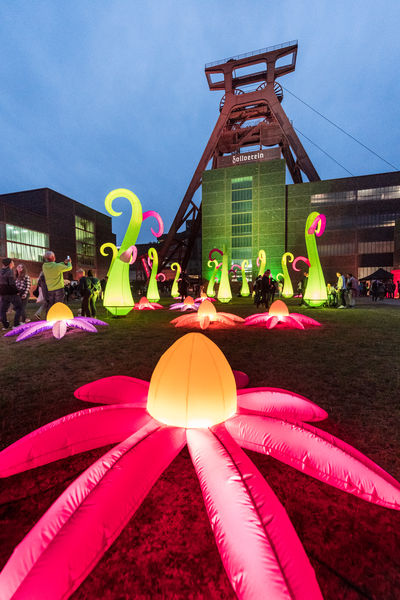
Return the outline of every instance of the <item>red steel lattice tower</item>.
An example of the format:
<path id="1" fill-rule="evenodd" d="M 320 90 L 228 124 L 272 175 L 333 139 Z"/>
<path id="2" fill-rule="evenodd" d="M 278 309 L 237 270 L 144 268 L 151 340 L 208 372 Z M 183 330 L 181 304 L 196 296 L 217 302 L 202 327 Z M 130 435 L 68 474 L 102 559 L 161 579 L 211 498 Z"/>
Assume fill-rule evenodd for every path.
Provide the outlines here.
<path id="1" fill-rule="evenodd" d="M 298 44 L 296 40 L 287 43 L 205 65 L 205 72 L 210 90 L 225 91 L 220 103 L 220 114 L 215 126 L 166 238 L 160 251 L 160 264 L 165 267 L 173 256 L 186 268 L 194 242 L 199 232 L 201 223 L 201 206 L 197 206 L 193 201 L 193 196 L 201 184 L 202 175 L 211 159 L 213 168 L 217 168 L 221 156 L 228 154 L 239 154 L 241 148 L 252 146 L 279 147 L 292 177 L 294 183 L 302 183 L 304 174 L 310 182 L 321 180 L 281 105 L 283 97 L 283 89 L 276 79 L 295 70 Z M 191 222 L 190 235 L 185 237 L 176 234 L 187 222 Z"/>

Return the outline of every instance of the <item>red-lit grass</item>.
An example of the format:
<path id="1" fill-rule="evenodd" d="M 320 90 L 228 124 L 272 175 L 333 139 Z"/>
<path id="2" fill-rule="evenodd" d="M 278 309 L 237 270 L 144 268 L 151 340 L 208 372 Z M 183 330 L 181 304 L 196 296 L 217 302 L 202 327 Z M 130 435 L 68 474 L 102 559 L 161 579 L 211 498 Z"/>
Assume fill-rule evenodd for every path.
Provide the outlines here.
<path id="1" fill-rule="evenodd" d="M 367 305 L 353 310 L 307 310 L 308 314 L 322 323 L 321 328 L 306 331 L 250 329 L 204 331 L 224 351 L 233 368 L 245 370 L 251 377 L 250 384 L 283 387 L 307 396 L 329 412 L 330 418 L 320 426 L 355 446 L 400 480 L 400 411 L 398 399 L 399 373 L 400 307 Z M 218 555 L 201 497 L 201 493 L 188 453 L 185 449 L 164 473 L 134 517 L 88 578 L 74 594 L 72 598 L 231 598 L 233 594 Z M 3 447 L 44 423 L 84 407 L 83 403 L 74 399 L 73 392 L 79 385 L 106 375 L 122 374 L 148 378 L 162 352 L 183 333 L 170 325 L 171 313 L 159 311 L 133 313 L 124 319 L 108 319 L 111 326 L 94 335 L 71 331 L 61 342 L 47 335 L 16 344 L 13 339 L 0 339 L 1 438 Z M 284 505 L 312 562 L 325 598 L 371 598 L 395 600 L 400 586 L 400 514 L 369 504 L 314 480 L 268 457 L 250 453 L 251 458 L 271 485 Z M 58 462 L 2 481 L 0 496 L 0 529 L 1 565 L 5 562 L 15 546 L 71 481 L 107 449 L 101 449 Z M 256 311 L 249 300 L 237 300 L 222 308 L 244 317 Z M 290 311 L 306 311 L 291 303 Z"/>

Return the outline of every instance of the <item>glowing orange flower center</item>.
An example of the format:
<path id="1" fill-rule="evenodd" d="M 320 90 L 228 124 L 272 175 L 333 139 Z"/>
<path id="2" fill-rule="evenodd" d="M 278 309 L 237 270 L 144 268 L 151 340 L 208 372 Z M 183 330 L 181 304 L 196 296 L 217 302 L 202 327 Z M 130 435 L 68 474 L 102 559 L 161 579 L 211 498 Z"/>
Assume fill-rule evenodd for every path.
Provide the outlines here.
<path id="1" fill-rule="evenodd" d="M 47 314 L 46 321 L 55 321 L 73 319 L 74 315 L 69 307 L 63 303 L 58 302 L 51 306 Z"/>
<path id="2" fill-rule="evenodd" d="M 194 300 L 193 297 L 189 296 L 187 296 L 184 300 L 184 305 L 192 305 L 194 304 Z"/>
<path id="3" fill-rule="evenodd" d="M 214 306 L 210 300 L 206 300 L 201 303 L 201 304 L 198 310 L 198 317 L 201 318 L 207 317 L 211 320 L 209 321 L 214 321 L 216 317 L 217 312 Z"/>
<path id="4" fill-rule="evenodd" d="M 279 300 L 275 300 L 271 305 L 268 312 L 270 316 L 275 316 L 279 318 L 280 317 L 287 316 L 289 315 L 289 311 L 286 304 L 283 301 Z"/>
<path id="5" fill-rule="evenodd" d="M 148 297 L 141 297 L 138 304 L 141 306 L 148 306 L 150 304 L 147 298 Z"/>
<path id="6" fill-rule="evenodd" d="M 199 427 L 208 427 L 224 421 L 235 413 L 237 408 L 237 397 L 235 380 L 231 369 L 224 355 L 218 347 L 204 335 L 199 333 L 189 333 L 176 341 L 161 357 L 154 370 L 150 383 L 147 405 L 148 412 L 157 420 L 169 425 L 188 428 Z"/>

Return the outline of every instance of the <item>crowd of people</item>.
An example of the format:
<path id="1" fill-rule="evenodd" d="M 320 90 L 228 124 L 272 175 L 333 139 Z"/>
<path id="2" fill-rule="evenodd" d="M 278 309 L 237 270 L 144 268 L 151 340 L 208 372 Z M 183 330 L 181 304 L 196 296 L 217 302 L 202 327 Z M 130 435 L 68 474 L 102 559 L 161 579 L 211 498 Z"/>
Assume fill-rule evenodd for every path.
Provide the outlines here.
<path id="1" fill-rule="evenodd" d="M 9 329 L 11 325 L 8 319 L 8 313 L 10 309 L 14 310 L 13 328 L 17 327 L 22 323 L 29 322 L 26 313 L 26 308 L 31 292 L 31 279 L 27 273 L 25 265 L 21 264 L 15 266 L 14 259 L 4 258 L 2 262 L 3 266 L 0 270 L 0 316 L 3 330 Z M 57 302 L 63 302 L 68 301 L 73 281 L 68 279 L 65 283 L 64 277 L 72 270 L 72 264 L 69 256 L 62 262 L 57 262 L 53 251 L 45 251 L 44 260 L 36 287 L 32 292 L 36 298 L 37 308 L 33 318 L 39 320 L 44 319 L 50 307 Z M 106 284 L 106 278 L 101 283 L 90 269 L 87 273 L 81 268 L 77 270 L 77 281 L 74 286 L 76 290 L 76 297 L 80 297 L 82 301 L 80 315 L 85 316 L 96 317 L 96 302 Z"/>
<path id="2" fill-rule="evenodd" d="M 368 280 L 360 281 L 350 273 L 344 274 L 336 272 L 337 280 L 336 285 L 327 284 L 327 295 L 328 297 L 327 306 L 333 308 L 354 308 L 356 296 L 365 297 L 370 296 L 372 301 L 383 300 L 385 297 L 394 299 L 396 291 L 396 286 L 393 280 L 372 280 L 369 284 Z M 397 284 L 397 291 L 400 298 L 400 281 Z"/>
<path id="3" fill-rule="evenodd" d="M 33 294 L 36 298 L 37 308 L 33 318 L 39 320 L 44 319 L 49 308 L 56 302 L 67 302 L 72 298 L 81 298 L 81 316 L 96 317 L 96 300 L 104 294 L 107 278 L 99 280 L 90 269 L 87 273 L 80 267 L 76 273 L 77 280 L 72 279 L 72 264 L 69 256 L 62 262 L 57 262 L 53 251 L 45 251 L 44 262 Z M 0 270 L 0 316 L 4 331 L 10 327 L 7 314 L 10 309 L 14 310 L 13 328 L 29 321 L 26 314 L 26 307 L 31 293 L 31 280 L 23 263 L 15 265 L 13 259 L 7 258 L 2 260 L 3 266 Z M 352 273 L 343 274 L 338 271 L 336 284 L 327 283 L 327 308 L 354 308 L 357 296 L 370 296 L 373 302 L 387 298 L 395 298 L 396 289 L 393 280 L 373 280 L 370 284 L 366 281 L 359 282 Z M 253 292 L 254 302 L 258 309 L 261 304 L 268 310 L 277 292 L 281 297 L 282 289 L 282 282 L 276 281 L 268 268 L 263 275 L 258 275 L 253 284 Z M 298 286 L 297 295 L 300 299 L 300 305 L 305 304 L 304 297 L 309 273 L 305 272 Z M 189 287 L 189 277 L 183 272 L 179 282 L 179 293 L 182 299 L 187 295 Z M 400 298 L 400 280 L 397 284 L 397 292 Z M 163 284 L 171 286 L 173 282 L 165 282 Z"/>

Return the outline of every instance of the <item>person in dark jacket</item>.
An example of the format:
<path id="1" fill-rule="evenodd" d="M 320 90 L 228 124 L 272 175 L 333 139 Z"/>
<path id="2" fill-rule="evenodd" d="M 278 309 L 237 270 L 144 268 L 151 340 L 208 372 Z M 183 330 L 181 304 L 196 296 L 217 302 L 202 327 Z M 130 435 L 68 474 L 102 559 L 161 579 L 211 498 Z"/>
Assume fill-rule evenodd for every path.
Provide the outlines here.
<path id="1" fill-rule="evenodd" d="M 276 291 L 275 282 L 271 275 L 271 271 L 268 269 L 262 277 L 261 284 L 262 301 L 265 305 L 267 312 L 270 305 L 274 300 L 274 296 Z"/>
<path id="2" fill-rule="evenodd" d="M 3 329 L 8 329 L 10 325 L 7 319 L 7 312 L 11 304 L 15 310 L 14 323 L 14 327 L 18 327 L 20 323 L 20 319 L 22 310 L 22 302 L 17 289 L 12 269 L 14 268 L 14 263 L 12 259 L 6 258 L 2 260 L 3 267 L 0 271 L 0 298 L 1 308 L 0 312 Z"/>
<path id="3" fill-rule="evenodd" d="M 261 284 L 262 280 L 262 276 L 258 275 L 255 280 L 253 287 L 254 293 L 254 304 L 256 305 L 257 309 L 261 303 L 262 299 Z"/>
<path id="4" fill-rule="evenodd" d="M 77 270 L 76 274 L 78 281 L 78 290 L 81 296 L 82 301 L 81 308 L 81 316 L 87 317 L 91 316 L 90 312 L 89 303 L 91 295 L 91 288 L 92 288 L 90 279 L 85 274 L 85 270 L 81 268 Z"/>

